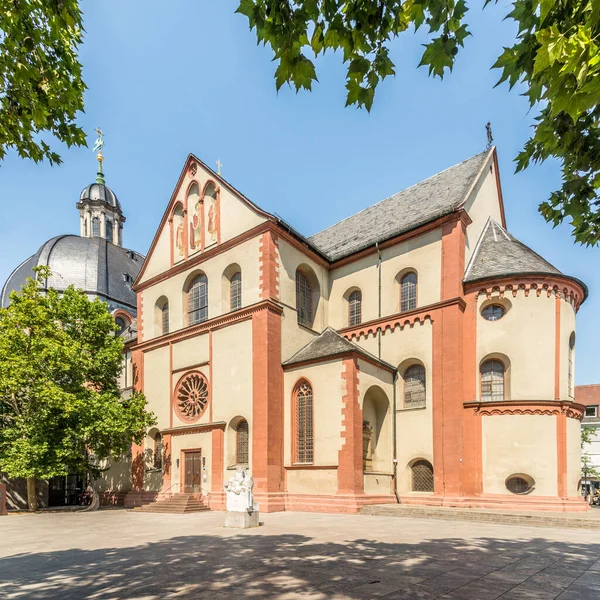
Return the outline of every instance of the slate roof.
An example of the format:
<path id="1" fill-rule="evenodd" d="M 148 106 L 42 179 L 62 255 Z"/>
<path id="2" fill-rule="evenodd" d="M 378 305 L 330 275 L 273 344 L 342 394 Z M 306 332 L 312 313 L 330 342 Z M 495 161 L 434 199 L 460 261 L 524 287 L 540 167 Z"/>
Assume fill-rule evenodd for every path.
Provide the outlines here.
<path id="1" fill-rule="evenodd" d="M 49 266 L 53 275 L 47 282 L 46 287 L 64 291 L 70 284 L 92 295 L 97 295 L 103 299 L 127 306 L 135 312 L 137 304 L 136 293 L 132 291 L 131 286 L 125 279 L 124 275 L 130 275 L 133 281 L 137 276 L 144 260 L 143 255 L 120 247 L 102 238 L 87 238 L 74 235 L 62 235 L 51 239 L 41 246 L 37 253 L 16 268 L 9 277 L 0 294 L 0 305 L 5 307 L 10 304 L 9 295 L 12 290 L 20 290 L 27 277 L 33 275 L 32 268 L 36 266 L 45 265 Z"/>
<path id="2" fill-rule="evenodd" d="M 313 360 L 334 357 L 351 352 L 356 352 L 368 358 L 377 362 L 390 369 L 395 370 L 395 367 L 386 362 L 381 360 L 354 343 L 349 341 L 338 333 L 332 327 L 327 327 L 322 333 L 314 338 L 289 359 L 282 364 L 286 366 Z"/>
<path id="3" fill-rule="evenodd" d="M 484 228 L 467 267 L 465 274 L 464 281 L 469 282 L 495 277 L 510 275 L 527 274 L 565 275 L 527 246 L 515 238 L 491 217 Z"/>
<path id="4" fill-rule="evenodd" d="M 337 260 L 380 242 L 453 212 L 463 203 L 483 164 L 493 150 L 491 149 L 474 156 L 353 215 L 322 231 L 308 238 L 309 243 L 313 245 L 331 261 Z"/>

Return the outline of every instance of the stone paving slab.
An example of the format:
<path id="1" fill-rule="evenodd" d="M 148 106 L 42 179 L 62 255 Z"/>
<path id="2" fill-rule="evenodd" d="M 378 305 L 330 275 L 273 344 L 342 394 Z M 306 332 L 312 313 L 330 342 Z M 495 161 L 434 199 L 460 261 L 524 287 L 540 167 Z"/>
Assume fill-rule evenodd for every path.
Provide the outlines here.
<path id="1" fill-rule="evenodd" d="M 306 513 L 279 513 L 261 516 L 262 527 L 250 530 L 232 530 L 223 528 L 223 513 L 210 512 L 185 515 L 165 515 L 113 510 L 84 513 L 19 514 L 0 518 L 0 599 L 5 600 L 120 600 L 207 599 L 353 600 L 385 598 L 399 600 L 547 600 L 600 600 L 600 541 L 596 532 L 451 521 L 354 515 L 325 515 Z"/>

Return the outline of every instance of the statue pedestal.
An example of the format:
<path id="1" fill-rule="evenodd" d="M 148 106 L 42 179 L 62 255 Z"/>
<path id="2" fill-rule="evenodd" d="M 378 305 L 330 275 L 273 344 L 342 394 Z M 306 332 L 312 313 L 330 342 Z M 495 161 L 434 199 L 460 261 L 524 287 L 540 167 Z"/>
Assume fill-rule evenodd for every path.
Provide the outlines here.
<path id="1" fill-rule="evenodd" d="M 247 510 L 245 511 L 226 511 L 225 516 L 225 522 L 224 526 L 230 528 L 251 528 L 259 526 L 259 510 Z"/>

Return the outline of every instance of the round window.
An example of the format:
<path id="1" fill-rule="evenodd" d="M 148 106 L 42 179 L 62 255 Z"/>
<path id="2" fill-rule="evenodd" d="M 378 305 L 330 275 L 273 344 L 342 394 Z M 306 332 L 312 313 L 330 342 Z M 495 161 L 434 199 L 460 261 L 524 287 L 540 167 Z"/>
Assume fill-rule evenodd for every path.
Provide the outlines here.
<path id="1" fill-rule="evenodd" d="M 180 420 L 188 423 L 192 423 L 198 420 L 203 414 L 207 406 L 209 398 L 209 390 L 208 381 L 202 373 L 196 372 L 191 372 L 180 379 L 175 391 L 175 400 L 174 405 L 175 411 Z"/>
<path id="2" fill-rule="evenodd" d="M 525 494 L 529 492 L 533 487 L 534 482 L 532 478 L 522 475 L 514 475 L 507 478 L 506 483 L 506 487 L 511 493 L 516 494 Z"/>
<path id="3" fill-rule="evenodd" d="M 502 305 L 498 304 L 491 304 L 483 308 L 481 313 L 484 318 L 489 321 L 496 321 L 502 318 L 505 314 L 505 309 Z"/>

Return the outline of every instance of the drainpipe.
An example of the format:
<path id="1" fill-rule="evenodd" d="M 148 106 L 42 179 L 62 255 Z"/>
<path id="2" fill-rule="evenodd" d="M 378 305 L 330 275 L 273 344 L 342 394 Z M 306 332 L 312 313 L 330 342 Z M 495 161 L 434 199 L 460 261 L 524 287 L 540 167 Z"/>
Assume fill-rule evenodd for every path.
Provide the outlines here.
<path id="1" fill-rule="evenodd" d="M 378 267 L 378 318 L 381 319 L 381 306 L 382 294 L 381 271 L 381 267 L 382 259 L 381 254 L 378 243 L 376 240 L 375 245 L 377 250 L 378 256 L 377 269 Z M 381 330 L 379 327 L 378 332 L 378 358 L 381 359 Z"/>
<path id="2" fill-rule="evenodd" d="M 397 488 L 397 454 L 397 415 L 396 411 L 397 397 L 396 387 L 398 376 L 398 372 L 397 369 L 394 373 L 393 384 L 393 485 L 394 493 L 397 503 L 401 504 Z"/>

